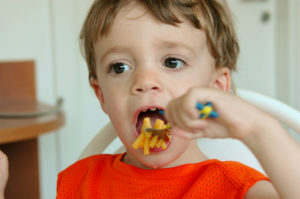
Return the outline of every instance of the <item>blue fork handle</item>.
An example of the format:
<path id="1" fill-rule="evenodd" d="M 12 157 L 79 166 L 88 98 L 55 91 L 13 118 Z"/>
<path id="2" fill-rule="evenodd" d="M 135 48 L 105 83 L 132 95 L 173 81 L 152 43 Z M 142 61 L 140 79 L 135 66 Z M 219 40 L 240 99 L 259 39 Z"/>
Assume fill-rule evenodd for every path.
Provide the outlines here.
<path id="1" fill-rule="evenodd" d="M 159 110 L 158 113 L 162 115 L 164 115 L 165 112 L 163 110 Z"/>
<path id="2" fill-rule="evenodd" d="M 200 114 L 199 118 L 201 119 L 212 118 L 216 118 L 218 117 L 218 113 L 213 110 L 212 103 L 210 102 L 205 103 L 207 104 L 203 104 L 198 102 L 197 104 L 196 102 L 196 108 L 199 110 Z"/>
<path id="3" fill-rule="evenodd" d="M 207 104 L 203 104 L 198 102 L 197 104 L 196 102 L 196 107 L 198 111 L 199 109 L 200 114 L 199 118 L 201 119 L 210 118 L 216 118 L 218 117 L 218 113 L 213 110 L 212 103 L 210 102 L 205 103 Z M 163 110 L 159 110 L 159 113 L 163 115 L 164 115 L 165 112 Z"/>

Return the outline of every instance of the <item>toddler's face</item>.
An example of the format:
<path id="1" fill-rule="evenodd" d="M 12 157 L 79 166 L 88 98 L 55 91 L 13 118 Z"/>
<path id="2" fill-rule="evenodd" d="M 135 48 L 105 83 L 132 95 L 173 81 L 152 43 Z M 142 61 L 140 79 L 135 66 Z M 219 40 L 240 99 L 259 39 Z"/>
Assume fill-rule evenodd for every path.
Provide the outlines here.
<path id="1" fill-rule="evenodd" d="M 164 109 L 170 100 L 180 96 L 186 92 L 189 88 L 196 86 L 214 86 L 216 72 L 213 58 L 210 54 L 204 32 L 194 28 L 191 24 L 185 21 L 177 26 L 168 25 L 159 21 L 144 10 L 143 6 L 131 4 L 120 11 L 116 17 L 107 36 L 99 38 L 94 46 L 95 56 L 96 54 L 97 75 L 98 79 L 91 83 L 98 92 L 98 96 L 103 109 L 108 115 L 117 133 L 127 150 L 127 155 L 133 164 L 142 164 L 151 168 L 165 167 L 171 164 L 176 166 L 176 161 L 183 160 L 189 157 L 184 157 L 187 152 L 190 148 L 192 141 L 174 137 L 166 150 L 159 152 L 153 152 L 148 156 L 144 156 L 142 150 L 135 150 L 131 146 L 138 135 L 137 127 L 143 118 L 138 116 L 143 113 L 145 116 L 151 112 L 142 112 L 152 108 Z M 156 116 L 152 114 L 154 120 Z"/>

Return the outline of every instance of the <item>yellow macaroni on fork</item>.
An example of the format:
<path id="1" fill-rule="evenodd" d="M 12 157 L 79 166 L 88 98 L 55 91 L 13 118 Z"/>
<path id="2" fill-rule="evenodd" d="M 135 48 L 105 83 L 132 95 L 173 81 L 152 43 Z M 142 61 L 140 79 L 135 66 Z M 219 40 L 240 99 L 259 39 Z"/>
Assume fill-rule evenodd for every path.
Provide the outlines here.
<path id="1" fill-rule="evenodd" d="M 146 129 L 151 128 L 152 128 L 151 123 L 151 121 L 149 117 L 145 117 L 143 123 L 143 124 L 140 135 L 138 137 L 131 146 L 135 149 L 141 148 L 144 149 L 144 155 L 149 155 L 150 153 L 150 148 L 154 148 L 155 147 L 163 149 L 167 148 L 167 144 L 164 138 L 166 134 L 164 132 L 158 133 L 151 132 L 147 132 Z M 167 127 L 166 126 L 163 120 L 157 119 L 155 123 L 153 128 L 156 129 L 164 129 Z M 170 138 L 171 140 L 171 135 L 167 135 L 169 140 Z"/>

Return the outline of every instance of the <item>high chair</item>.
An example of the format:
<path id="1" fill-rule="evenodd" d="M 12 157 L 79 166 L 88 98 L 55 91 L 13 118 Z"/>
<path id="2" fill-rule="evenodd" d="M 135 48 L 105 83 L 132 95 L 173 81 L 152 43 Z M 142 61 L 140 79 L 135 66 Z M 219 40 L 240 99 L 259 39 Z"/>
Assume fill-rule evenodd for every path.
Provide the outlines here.
<path id="1" fill-rule="evenodd" d="M 255 157 L 247 147 L 238 140 L 230 139 L 209 139 L 203 138 L 198 141 L 199 145 L 201 149 L 208 157 L 212 158 L 216 158 L 222 160 L 232 160 L 241 162 L 258 170 L 264 173 L 264 171 Z M 259 108 L 268 113 L 285 125 L 296 132 L 300 134 L 300 112 L 286 104 L 280 101 L 270 97 L 249 90 L 241 89 L 237 89 L 236 93 L 240 97 Z M 104 128 L 99 131 L 96 135 L 88 144 L 82 152 L 79 158 L 80 159 L 93 155 L 104 153 L 120 153 L 125 152 L 125 149 L 121 142 L 117 136 L 110 122 Z"/>

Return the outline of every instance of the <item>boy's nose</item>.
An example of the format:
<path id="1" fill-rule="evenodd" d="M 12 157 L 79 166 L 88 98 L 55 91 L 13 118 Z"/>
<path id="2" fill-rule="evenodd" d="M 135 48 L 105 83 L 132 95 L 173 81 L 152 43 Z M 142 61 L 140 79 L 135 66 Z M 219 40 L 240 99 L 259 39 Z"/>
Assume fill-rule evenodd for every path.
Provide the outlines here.
<path id="1" fill-rule="evenodd" d="M 153 73 L 153 70 L 152 72 L 148 71 L 150 72 L 145 72 L 141 74 L 137 74 L 134 80 L 132 88 L 132 92 L 135 94 L 139 94 L 153 91 L 159 92 L 160 90 L 161 92 L 162 86 L 158 76 Z"/>

